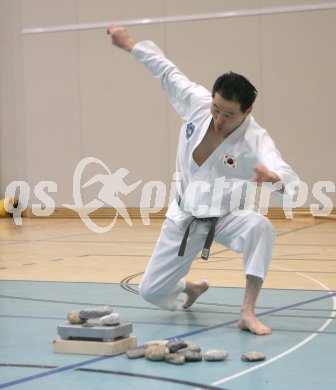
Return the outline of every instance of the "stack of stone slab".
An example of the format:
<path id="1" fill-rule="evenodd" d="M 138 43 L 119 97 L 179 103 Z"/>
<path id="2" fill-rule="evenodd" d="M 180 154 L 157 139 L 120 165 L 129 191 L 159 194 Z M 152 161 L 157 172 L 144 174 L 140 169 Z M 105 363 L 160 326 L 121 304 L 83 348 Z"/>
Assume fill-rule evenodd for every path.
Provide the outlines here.
<path id="1" fill-rule="evenodd" d="M 136 336 L 131 335 L 133 328 L 132 324 L 128 322 L 121 322 L 120 317 L 118 313 L 113 313 L 112 307 L 108 306 L 102 306 L 100 307 L 90 308 L 69 312 L 67 316 L 69 322 L 58 325 L 57 330 L 59 338 L 53 342 L 53 351 L 56 353 L 63 353 L 93 355 L 97 355 L 112 356 L 124 353 L 131 348 L 136 348 L 137 344 Z"/>

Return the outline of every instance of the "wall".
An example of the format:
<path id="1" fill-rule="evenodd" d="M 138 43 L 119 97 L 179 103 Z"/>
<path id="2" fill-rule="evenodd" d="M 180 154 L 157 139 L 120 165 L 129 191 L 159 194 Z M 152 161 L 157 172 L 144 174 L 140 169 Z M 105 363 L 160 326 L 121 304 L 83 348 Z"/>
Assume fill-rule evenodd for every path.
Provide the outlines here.
<path id="1" fill-rule="evenodd" d="M 21 28 L 21 0 L 5 1 L 1 0 L 0 3 L 0 193 L 4 193 L 7 184 L 13 180 L 27 180 L 27 162 L 26 137 L 24 115 L 24 95 L 22 39 Z"/>
<path id="2" fill-rule="evenodd" d="M 1 189 L 3 193 L 10 180 L 26 179 L 32 188 L 43 179 L 57 182 L 57 193 L 52 195 L 58 207 L 65 203 L 72 203 L 73 174 L 77 164 L 84 157 L 92 156 L 102 160 L 112 173 L 123 166 L 130 172 L 125 181 L 130 184 L 143 179 L 138 191 L 121 197 L 128 207 L 138 207 L 142 185 L 151 180 L 160 180 L 170 185 L 174 171 L 176 146 L 180 122 L 160 90 L 159 84 L 127 53 L 112 47 L 103 29 L 97 30 L 21 36 L 20 29 L 24 28 L 188 14 L 291 5 L 293 1 L 259 0 L 242 1 L 160 0 L 125 1 L 117 0 L 4 0 L 0 2 L 1 34 Z M 336 10 L 327 10 L 296 13 L 129 27 L 131 34 L 137 39 L 151 39 L 158 43 L 168 56 L 193 80 L 210 88 L 217 75 L 227 70 L 232 70 L 242 73 L 252 80 L 260 92 L 254 110 L 254 116 L 271 134 L 286 161 L 292 165 L 309 187 L 309 203 L 316 203 L 311 193 L 313 184 L 320 180 L 335 180 L 336 155 L 333 151 L 336 139 L 332 116 L 336 101 L 336 46 Z M 96 173 L 106 173 L 105 168 L 92 163 L 85 171 L 82 184 Z M 83 190 L 84 203 L 95 198 L 102 185 L 96 184 Z M 318 1 L 298 0 L 294 4 L 318 3 Z M 35 196 L 30 196 L 30 204 L 35 203 Z M 335 204 L 336 196 L 331 195 Z"/>

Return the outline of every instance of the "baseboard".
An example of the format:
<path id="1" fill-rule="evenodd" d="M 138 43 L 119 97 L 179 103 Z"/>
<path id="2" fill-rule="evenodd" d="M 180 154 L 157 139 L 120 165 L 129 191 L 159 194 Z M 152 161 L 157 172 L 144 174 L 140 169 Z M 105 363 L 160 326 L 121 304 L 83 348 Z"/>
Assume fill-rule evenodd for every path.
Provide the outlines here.
<path id="1" fill-rule="evenodd" d="M 127 209 L 128 214 L 131 219 L 141 219 L 148 216 L 151 220 L 160 219 L 164 219 L 166 214 L 167 208 L 161 209 L 160 210 L 144 209 L 140 210 L 140 208 L 132 207 Z M 79 218 L 79 214 L 76 212 L 67 208 L 57 208 L 46 218 Z M 89 213 L 89 217 L 93 219 L 98 218 L 106 218 L 113 219 L 116 215 L 116 210 L 112 208 L 102 208 Z M 282 208 L 269 208 L 267 212 L 261 212 L 271 219 L 289 219 Z M 297 208 L 292 211 L 293 218 L 301 218 L 314 217 L 311 213 L 309 208 Z M 22 215 L 23 217 L 32 218 L 42 218 L 34 214 L 31 208 L 24 211 Z M 331 213 L 327 216 L 316 216 L 319 218 L 327 218 L 336 219 L 336 209 L 333 209 Z M 123 218 L 119 214 L 117 218 Z"/>
<path id="2" fill-rule="evenodd" d="M 127 209 L 128 214 L 131 219 L 141 219 L 150 215 L 150 219 L 164 219 L 167 211 L 167 208 L 155 210 L 151 209 L 143 209 L 132 207 Z M 80 218 L 79 213 L 73 210 L 66 208 L 55 208 L 48 218 Z M 112 208 L 101 208 L 90 213 L 85 212 L 89 217 L 93 219 L 98 218 L 107 218 L 111 219 L 115 218 L 116 214 L 116 209 Z M 34 214 L 31 208 L 24 211 L 22 215 L 23 217 L 32 218 L 42 218 Z M 118 218 L 123 218 L 119 213 Z"/>

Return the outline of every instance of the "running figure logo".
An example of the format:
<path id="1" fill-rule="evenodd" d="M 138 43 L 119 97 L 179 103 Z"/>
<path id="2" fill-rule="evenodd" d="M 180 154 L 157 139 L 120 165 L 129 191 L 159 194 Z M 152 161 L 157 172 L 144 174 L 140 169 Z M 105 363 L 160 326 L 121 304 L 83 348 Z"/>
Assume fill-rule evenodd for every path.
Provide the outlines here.
<path id="1" fill-rule="evenodd" d="M 126 168 L 119 168 L 115 173 L 111 173 L 108 167 L 99 159 L 92 157 L 88 157 L 81 160 L 76 167 L 73 178 L 73 192 L 74 204 L 72 205 L 66 204 L 62 205 L 77 212 L 85 225 L 93 231 L 99 233 L 104 233 L 112 229 L 116 222 L 118 215 L 122 216 L 129 226 L 132 226 L 132 222 L 130 218 L 126 207 L 122 200 L 119 198 L 119 194 L 127 195 L 139 186 L 142 181 L 142 179 L 128 186 L 123 179 L 130 173 Z M 112 223 L 105 227 L 102 227 L 94 223 L 89 216 L 89 214 L 98 209 L 102 208 L 106 203 L 117 211 Z M 103 185 L 98 194 L 97 198 L 84 205 L 82 200 L 81 189 L 88 187 L 98 182 L 102 183 Z M 81 185 L 81 179 L 84 171 L 87 166 L 93 163 L 101 165 L 108 174 L 97 174 L 90 179 L 85 184 Z"/>

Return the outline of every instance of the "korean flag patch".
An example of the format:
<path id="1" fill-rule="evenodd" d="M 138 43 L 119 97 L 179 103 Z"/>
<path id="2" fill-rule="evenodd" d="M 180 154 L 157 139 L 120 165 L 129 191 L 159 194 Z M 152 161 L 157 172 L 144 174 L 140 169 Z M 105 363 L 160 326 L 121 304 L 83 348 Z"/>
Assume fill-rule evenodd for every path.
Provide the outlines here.
<path id="1" fill-rule="evenodd" d="M 188 141 L 193 134 L 195 130 L 195 126 L 191 122 L 187 124 L 186 133 L 186 138 Z"/>
<path id="2" fill-rule="evenodd" d="M 223 157 L 223 164 L 231 168 L 235 169 L 237 166 L 237 162 L 236 158 L 225 153 Z"/>

